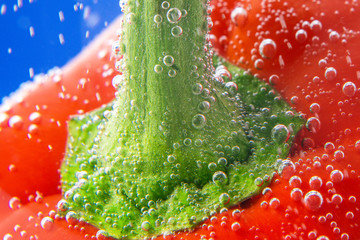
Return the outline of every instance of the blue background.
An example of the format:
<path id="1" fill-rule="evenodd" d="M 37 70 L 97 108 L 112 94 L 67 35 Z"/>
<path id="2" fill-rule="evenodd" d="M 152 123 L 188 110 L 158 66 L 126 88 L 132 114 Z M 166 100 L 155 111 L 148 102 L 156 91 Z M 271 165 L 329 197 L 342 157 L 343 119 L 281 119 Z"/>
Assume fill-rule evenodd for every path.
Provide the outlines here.
<path id="1" fill-rule="evenodd" d="M 0 27 L 1 31 L 0 44 L 0 99 L 1 99 L 17 89 L 21 83 L 32 79 L 29 72 L 29 68 L 33 68 L 34 74 L 45 73 L 50 69 L 56 66 L 62 66 L 79 52 L 109 23 L 121 13 L 118 0 L 85 0 L 81 1 L 67 0 L 0 0 L 0 9 L 6 7 L 6 12 L 0 13 Z M 65 42 L 61 44 L 59 38 L 59 33 L 63 34 Z M 64 16 L 64 21 L 60 21 L 59 12 L 62 11 Z M 30 36 L 30 26 L 34 29 L 34 35 Z M 88 30 L 89 36 L 85 37 Z"/>

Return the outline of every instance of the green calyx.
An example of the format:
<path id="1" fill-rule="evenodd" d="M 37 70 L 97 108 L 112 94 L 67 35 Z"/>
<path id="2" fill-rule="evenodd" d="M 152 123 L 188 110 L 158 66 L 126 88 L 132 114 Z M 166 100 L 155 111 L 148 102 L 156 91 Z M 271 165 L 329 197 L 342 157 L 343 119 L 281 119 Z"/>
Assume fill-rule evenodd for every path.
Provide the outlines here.
<path id="1" fill-rule="evenodd" d="M 211 49 L 205 38 L 208 30 L 206 0 L 174 0 L 170 1 L 146 0 L 129 0 L 125 7 L 124 26 L 120 47 L 124 53 L 123 80 L 119 85 L 117 97 L 112 105 L 85 115 L 73 118 L 69 123 L 69 134 L 66 158 L 61 170 L 64 199 L 60 204 L 66 218 L 76 218 L 100 227 L 99 234 L 112 236 L 118 238 L 137 239 L 192 228 L 217 212 L 235 205 L 261 191 L 269 182 L 282 163 L 278 160 L 288 155 L 291 143 L 302 122 L 290 108 L 268 85 L 244 73 L 239 69 L 212 55 Z"/>

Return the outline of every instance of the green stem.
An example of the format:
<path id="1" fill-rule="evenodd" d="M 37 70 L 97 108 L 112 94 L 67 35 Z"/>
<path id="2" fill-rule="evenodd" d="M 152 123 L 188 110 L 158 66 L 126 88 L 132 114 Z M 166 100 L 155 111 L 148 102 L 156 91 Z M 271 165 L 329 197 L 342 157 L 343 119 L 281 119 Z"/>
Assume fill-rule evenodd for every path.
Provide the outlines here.
<path id="1" fill-rule="evenodd" d="M 70 121 L 70 134 L 66 160 L 62 167 L 62 187 L 64 194 L 67 218 L 82 218 L 115 237 L 137 239 L 193 227 L 221 209 L 238 203 L 261 191 L 269 182 L 277 166 L 277 159 L 287 156 L 291 142 L 300 126 L 300 120 L 288 113 L 289 107 L 264 83 L 244 74 L 240 69 L 225 63 L 217 62 L 218 71 L 214 71 L 212 51 L 205 38 L 208 30 L 207 0 L 129 0 L 126 7 L 121 49 L 124 56 L 123 79 L 111 111 L 102 109 Z M 105 233 L 100 229 L 99 234 Z"/>

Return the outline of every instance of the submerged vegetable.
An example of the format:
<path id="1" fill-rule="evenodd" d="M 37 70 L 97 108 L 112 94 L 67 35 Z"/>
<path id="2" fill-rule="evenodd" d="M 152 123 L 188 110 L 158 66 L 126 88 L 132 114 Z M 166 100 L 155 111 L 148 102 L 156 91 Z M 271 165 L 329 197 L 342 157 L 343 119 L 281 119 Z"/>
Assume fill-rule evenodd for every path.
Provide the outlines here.
<path id="1" fill-rule="evenodd" d="M 266 186 L 277 171 L 281 173 L 288 167 L 289 161 L 281 161 L 288 156 L 291 143 L 302 122 L 269 86 L 259 81 L 220 59 L 214 59 L 210 44 L 206 39 L 210 23 L 207 19 L 207 1 L 129 1 L 124 5 L 125 11 L 124 31 L 118 48 L 124 56 L 124 61 L 118 63 L 124 75 L 116 77 L 113 82 L 118 89 L 117 98 L 111 107 L 104 108 L 87 115 L 74 118 L 70 123 L 70 136 L 68 140 L 67 157 L 62 168 L 62 186 L 64 198 L 58 205 L 60 211 L 64 212 L 66 219 L 79 219 L 93 224 L 101 229 L 97 234 L 118 237 L 138 238 L 193 227 L 210 216 L 242 201 L 259 192 Z"/>

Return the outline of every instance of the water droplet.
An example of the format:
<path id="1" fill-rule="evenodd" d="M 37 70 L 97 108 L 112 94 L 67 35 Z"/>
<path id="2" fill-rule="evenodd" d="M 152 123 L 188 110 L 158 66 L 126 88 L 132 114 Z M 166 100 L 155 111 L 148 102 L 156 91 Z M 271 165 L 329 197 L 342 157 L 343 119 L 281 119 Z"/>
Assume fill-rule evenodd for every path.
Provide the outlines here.
<path id="1" fill-rule="evenodd" d="M 304 203 L 307 208 L 312 211 L 315 211 L 320 209 L 323 203 L 323 198 L 321 194 L 317 191 L 312 190 L 307 193 L 304 198 Z"/>
<path id="2" fill-rule="evenodd" d="M 41 221 L 41 223 L 40 224 L 43 229 L 48 231 L 52 229 L 54 221 L 51 217 L 44 217 Z"/>
<path id="3" fill-rule="evenodd" d="M 283 143 L 287 141 L 290 135 L 290 133 L 288 129 L 285 125 L 281 124 L 275 125 L 271 132 L 271 136 L 273 140 L 277 143 Z"/>
<path id="4" fill-rule="evenodd" d="M 181 36 L 183 32 L 183 30 L 180 26 L 176 26 L 172 28 L 171 31 L 172 36 L 177 37 Z"/>
<path id="5" fill-rule="evenodd" d="M 265 39 L 260 43 L 259 47 L 259 51 L 262 57 L 268 59 L 270 59 L 274 57 L 276 53 L 277 47 L 275 42 L 271 39 Z"/>
<path id="6" fill-rule="evenodd" d="M 168 10 L 167 15 L 167 20 L 171 23 L 178 23 L 182 17 L 182 12 L 177 8 L 172 8 Z"/>
<path id="7" fill-rule="evenodd" d="M 247 12 L 244 8 L 240 7 L 235 7 L 231 13 L 231 20 L 236 26 L 241 27 L 246 23 L 248 16 Z"/>
<path id="8" fill-rule="evenodd" d="M 343 85 L 342 90 L 342 92 L 348 97 L 353 97 L 355 95 L 356 91 L 356 85 L 352 82 L 347 82 Z"/>
<path id="9" fill-rule="evenodd" d="M 206 118 L 205 116 L 201 114 L 198 114 L 194 116 L 192 120 L 192 126 L 197 129 L 199 129 L 203 128 L 206 124 Z"/>
<path id="10" fill-rule="evenodd" d="M 307 40 L 307 36 L 308 36 L 306 31 L 302 29 L 300 29 L 296 32 L 295 37 L 296 41 L 299 43 L 303 43 Z"/>

